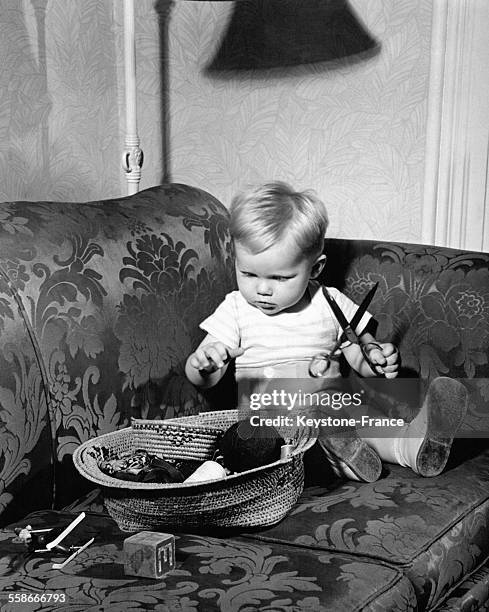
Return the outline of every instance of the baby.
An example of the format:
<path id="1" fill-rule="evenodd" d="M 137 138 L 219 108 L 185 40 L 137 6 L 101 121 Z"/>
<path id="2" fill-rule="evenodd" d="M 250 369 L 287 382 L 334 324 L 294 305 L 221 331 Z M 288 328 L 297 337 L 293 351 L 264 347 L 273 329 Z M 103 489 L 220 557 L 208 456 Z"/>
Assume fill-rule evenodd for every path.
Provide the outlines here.
<path id="1" fill-rule="evenodd" d="M 196 350 L 187 359 L 185 368 L 187 377 L 194 385 L 204 388 L 212 387 L 222 378 L 230 361 L 235 360 L 237 382 L 275 378 L 291 380 L 310 377 L 309 368 L 312 358 L 333 348 L 343 332 L 326 299 L 317 278 L 325 266 L 324 241 L 328 220 L 324 205 L 312 192 L 296 192 L 286 184 L 276 182 L 240 194 L 233 200 L 230 210 L 230 230 L 234 245 L 236 274 L 238 290 L 228 294 L 213 314 L 199 325 L 207 334 Z M 368 437 L 368 431 L 346 436 L 320 436 L 319 443 L 334 466 L 349 478 L 371 482 L 379 478 L 382 468 L 381 460 L 408 466 L 423 476 L 433 476 L 440 473 L 447 462 L 454 434 L 465 414 L 467 400 L 465 387 L 453 379 L 439 378 L 431 383 L 421 410 L 413 421 L 396 430 L 396 438 Z M 399 352 L 392 343 L 377 343 L 373 335 L 365 330 L 372 315 L 365 313 L 355 330 L 362 344 L 370 348 L 367 361 L 359 345 L 346 341 L 340 345 L 340 350 L 351 367 L 363 377 L 380 376 L 396 378 L 399 368 Z M 335 288 L 327 289 L 350 322 L 358 306 Z M 319 373 L 333 379 L 341 376 L 338 360 L 330 360 Z"/>

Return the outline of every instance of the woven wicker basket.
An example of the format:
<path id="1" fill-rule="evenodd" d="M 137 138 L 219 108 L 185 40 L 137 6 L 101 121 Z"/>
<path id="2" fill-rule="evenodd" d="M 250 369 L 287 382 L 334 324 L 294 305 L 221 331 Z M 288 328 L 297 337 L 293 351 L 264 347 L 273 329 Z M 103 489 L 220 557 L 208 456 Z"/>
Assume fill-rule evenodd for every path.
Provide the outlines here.
<path id="1" fill-rule="evenodd" d="M 229 476 L 223 480 L 215 480 L 202 483 L 176 483 L 166 484 L 125 481 L 111 477 L 99 469 L 94 451 L 98 447 L 104 447 L 115 454 L 143 449 L 166 459 L 212 459 L 220 434 L 240 418 L 237 410 L 213 412 L 162 421 L 133 419 L 131 427 L 99 436 L 80 445 L 73 454 L 74 465 L 83 476 L 101 486 L 107 511 L 117 523 L 122 531 L 130 532 L 168 528 L 256 527 L 274 525 L 288 513 L 302 492 L 304 478 L 303 453 L 314 444 L 316 438 L 303 428 L 292 432 L 276 427 L 284 437 L 294 436 L 295 448 L 290 456 L 265 466 Z"/>

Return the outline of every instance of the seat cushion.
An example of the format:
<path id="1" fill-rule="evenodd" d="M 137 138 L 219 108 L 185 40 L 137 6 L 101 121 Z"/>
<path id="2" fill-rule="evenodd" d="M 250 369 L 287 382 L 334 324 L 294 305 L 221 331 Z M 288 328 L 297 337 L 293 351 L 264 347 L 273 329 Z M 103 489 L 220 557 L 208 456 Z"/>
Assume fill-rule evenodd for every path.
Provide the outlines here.
<path id="1" fill-rule="evenodd" d="M 416 601 L 412 585 L 399 569 L 349 555 L 272 542 L 254 541 L 241 537 L 218 538 L 199 535 L 176 535 L 176 568 L 161 579 L 136 578 L 124 574 L 122 549 L 123 541 L 129 535 L 121 533 L 110 517 L 91 512 L 80 525 L 80 544 L 94 535 L 96 541 L 60 571 L 51 568 L 54 558 L 42 558 L 39 554 L 22 560 L 23 545 L 12 542 L 13 525 L 0 532 L 1 563 L 0 568 L 0 591 L 6 600 L 10 591 L 38 592 L 47 591 L 65 594 L 67 602 L 78 609 L 103 606 L 103 610 L 181 610 L 199 612 L 218 610 L 229 612 L 249 610 L 269 610 L 323 612 L 334 610 L 401 611 L 415 609 Z M 49 526 L 74 517 L 69 513 L 46 511 L 32 515 L 17 525 Z M 24 610 L 34 610 L 39 604 L 26 604 Z"/>
<path id="2" fill-rule="evenodd" d="M 403 569 L 414 586 L 420 609 L 429 609 L 489 557 L 489 450 L 455 465 L 453 461 L 443 474 L 435 478 L 423 478 L 400 466 L 389 466 L 389 473 L 374 483 L 335 481 L 326 486 L 307 487 L 296 506 L 283 522 L 252 536 L 261 541 L 292 544 L 313 550 L 352 555 L 386 563 Z"/>

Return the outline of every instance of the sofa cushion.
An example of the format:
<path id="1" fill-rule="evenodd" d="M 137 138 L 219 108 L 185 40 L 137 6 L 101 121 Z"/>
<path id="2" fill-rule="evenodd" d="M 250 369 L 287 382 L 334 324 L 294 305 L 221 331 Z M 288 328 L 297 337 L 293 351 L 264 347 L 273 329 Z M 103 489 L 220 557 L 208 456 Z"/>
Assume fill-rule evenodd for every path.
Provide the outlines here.
<path id="1" fill-rule="evenodd" d="M 442 475 L 431 479 L 420 477 L 407 468 L 389 466 L 387 474 L 375 483 L 333 481 L 327 486 L 308 487 L 291 513 L 280 524 L 253 535 L 254 539 L 274 543 L 293 544 L 313 550 L 355 555 L 363 559 L 378 560 L 403 569 L 415 587 L 420 609 L 428 608 L 441 598 L 484 561 L 489 555 L 489 450 L 455 465 L 455 458 Z"/>
<path id="2" fill-rule="evenodd" d="M 111 519 L 101 514 L 88 514 L 78 529 L 81 543 L 94 535 L 96 541 L 62 570 L 52 570 L 53 559 L 36 555 L 26 560 L 21 559 L 22 544 L 12 543 L 13 525 L 0 533 L 2 556 L 0 568 L 0 590 L 5 600 L 10 592 L 20 591 L 39 592 L 47 591 L 64 594 L 70 606 L 86 609 L 103 605 L 103 609 L 143 611 L 152 610 L 166 611 L 181 610 L 199 612 L 219 610 L 226 612 L 260 610 L 280 610 L 284 612 L 327 612 L 333 610 L 355 610 L 399 612 L 416 609 L 415 594 L 409 581 L 398 569 L 345 554 L 306 549 L 295 546 L 250 540 L 242 537 L 224 539 L 198 535 L 176 535 L 176 568 L 161 579 L 135 578 L 124 574 L 122 548 L 123 541 L 128 535 L 120 532 Z M 49 526 L 74 516 L 66 513 L 46 511 L 32 515 L 17 525 Z M 38 609 L 25 604 L 24 611 Z"/>

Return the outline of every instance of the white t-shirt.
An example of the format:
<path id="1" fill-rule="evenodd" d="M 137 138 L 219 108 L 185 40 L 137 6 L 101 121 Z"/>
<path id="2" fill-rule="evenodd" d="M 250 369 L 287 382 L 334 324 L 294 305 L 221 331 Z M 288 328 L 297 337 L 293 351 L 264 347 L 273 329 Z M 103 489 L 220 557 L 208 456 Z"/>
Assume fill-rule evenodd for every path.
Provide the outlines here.
<path id="1" fill-rule="evenodd" d="M 248 303 L 238 291 L 230 292 L 213 313 L 199 325 L 202 329 L 231 348 L 244 348 L 244 354 L 236 358 L 236 374 L 247 369 L 263 369 L 265 376 L 274 369 L 283 370 L 287 364 L 303 362 L 308 364 L 313 356 L 326 350 L 331 350 L 343 331 L 332 311 L 317 281 L 310 281 L 308 287 L 310 302 L 299 312 L 281 312 L 274 315 L 268 315 Z M 356 304 L 335 288 L 328 289 L 349 322 L 358 308 Z M 371 317 L 370 313 L 365 313 L 355 331 L 359 334 L 364 330 Z M 340 375 L 339 368 L 332 368 L 327 377 L 336 377 Z"/>

